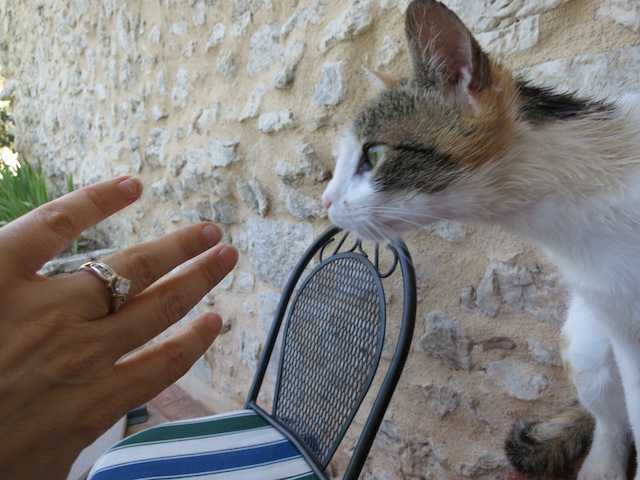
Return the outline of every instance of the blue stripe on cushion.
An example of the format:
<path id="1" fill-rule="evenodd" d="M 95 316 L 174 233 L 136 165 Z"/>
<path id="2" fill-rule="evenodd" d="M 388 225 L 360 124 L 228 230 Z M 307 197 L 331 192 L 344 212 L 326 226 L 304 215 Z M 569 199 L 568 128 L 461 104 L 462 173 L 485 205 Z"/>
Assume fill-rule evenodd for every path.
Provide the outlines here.
<path id="1" fill-rule="evenodd" d="M 301 453 L 287 440 L 276 443 L 247 448 L 209 454 L 168 458 L 159 458 L 117 466 L 93 473 L 92 480 L 129 480 L 177 477 L 181 478 L 209 473 L 218 473 L 250 468 L 255 466 L 272 464 L 299 457 Z"/>

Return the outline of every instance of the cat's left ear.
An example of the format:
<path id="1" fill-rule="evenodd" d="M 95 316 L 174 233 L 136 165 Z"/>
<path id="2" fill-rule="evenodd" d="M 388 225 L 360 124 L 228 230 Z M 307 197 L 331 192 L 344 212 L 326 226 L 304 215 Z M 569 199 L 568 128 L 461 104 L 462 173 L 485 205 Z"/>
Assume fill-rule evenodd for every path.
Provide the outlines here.
<path id="1" fill-rule="evenodd" d="M 413 61 L 414 77 L 419 81 L 432 85 L 465 88 L 470 95 L 479 92 L 491 84 L 491 62 L 467 28 L 455 14 L 441 3 L 434 0 L 413 0 L 406 10 L 405 29 Z"/>
<path id="2" fill-rule="evenodd" d="M 362 65 L 362 69 L 365 75 L 374 86 L 380 90 L 392 88 L 401 82 L 401 78 L 382 72 L 370 70 Z"/>

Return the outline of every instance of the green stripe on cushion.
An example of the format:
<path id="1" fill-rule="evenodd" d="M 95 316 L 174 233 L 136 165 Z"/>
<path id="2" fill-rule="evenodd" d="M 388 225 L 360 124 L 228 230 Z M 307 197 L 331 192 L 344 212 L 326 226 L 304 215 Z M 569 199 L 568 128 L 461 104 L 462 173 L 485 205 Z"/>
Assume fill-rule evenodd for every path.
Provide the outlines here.
<path id="1" fill-rule="evenodd" d="M 167 424 L 151 428 L 131 436 L 123 440 L 114 446 L 112 450 L 133 445 L 162 442 L 173 440 L 178 440 L 210 436 L 223 435 L 243 431 L 270 427 L 269 423 L 256 414 L 244 414 L 244 415 L 192 422 L 184 424 Z"/>

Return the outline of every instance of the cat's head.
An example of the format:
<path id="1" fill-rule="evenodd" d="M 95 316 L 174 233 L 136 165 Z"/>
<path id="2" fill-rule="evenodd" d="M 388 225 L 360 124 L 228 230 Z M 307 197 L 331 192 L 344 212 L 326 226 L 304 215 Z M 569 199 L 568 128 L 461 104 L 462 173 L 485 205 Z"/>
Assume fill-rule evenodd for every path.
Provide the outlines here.
<path id="1" fill-rule="evenodd" d="M 504 169 L 499 160 L 514 134 L 520 109 L 517 84 L 511 76 L 488 57 L 458 17 L 443 5 L 433 0 L 415 0 L 407 7 L 405 26 L 413 67 L 412 77 L 405 79 L 369 72 L 383 89 L 356 117 L 341 142 L 334 175 L 321 198 L 332 222 L 366 238 L 379 239 L 392 237 L 404 231 L 442 219 L 466 220 L 482 206 L 477 202 L 492 202 L 487 196 L 490 187 L 501 183 L 501 175 Z"/>

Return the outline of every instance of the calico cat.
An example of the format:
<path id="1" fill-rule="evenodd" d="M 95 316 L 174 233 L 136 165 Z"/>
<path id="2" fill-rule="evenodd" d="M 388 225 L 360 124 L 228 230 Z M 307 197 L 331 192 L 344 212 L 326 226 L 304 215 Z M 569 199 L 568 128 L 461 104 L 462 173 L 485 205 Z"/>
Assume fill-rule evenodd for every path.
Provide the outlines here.
<path id="1" fill-rule="evenodd" d="M 334 175 L 321 198 L 331 220 L 365 238 L 382 240 L 442 219 L 498 225 L 540 245 L 561 270 L 571 290 L 572 299 L 560 342 L 567 371 L 577 389 L 582 406 L 545 423 L 518 422 L 511 436 L 508 455 L 517 468 L 527 473 L 546 474 L 562 468 L 593 441 L 579 475 L 579 480 L 624 479 L 632 440 L 640 445 L 640 97 L 600 101 L 557 92 L 516 79 L 484 52 L 457 16 L 435 0 L 415 0 L 407 7 L 405 26 L 414 71 L 409 79 L 369 72 L 382 90 L 356 117 L 341 142 Z"/>

